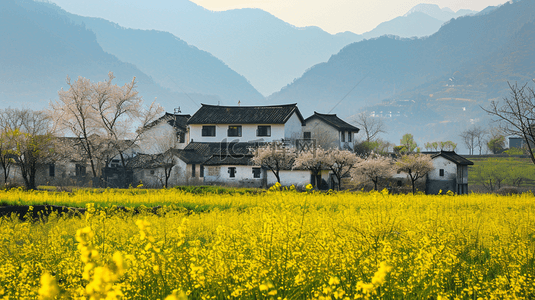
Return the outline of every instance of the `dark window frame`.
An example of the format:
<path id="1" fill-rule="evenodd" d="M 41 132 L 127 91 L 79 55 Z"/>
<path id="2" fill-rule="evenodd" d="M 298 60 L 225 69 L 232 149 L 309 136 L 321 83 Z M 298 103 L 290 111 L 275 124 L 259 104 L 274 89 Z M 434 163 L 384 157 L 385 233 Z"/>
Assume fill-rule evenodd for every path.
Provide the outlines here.
<path id="1" fill-rule="evenodd" d="M 53 163 L 51 164 L 49 164 L 49 177 L 55 177 L 55 164 Z"/>
<path id="2" fill-rule="evenodd" d="M 257 137 L 271 137 L 271 125 L 258 125 L 256 133 Z M 265 133 L 263 132 L 265 129 Z"/>
<path id="3" fill-rule="evenodd" d="M 192 175 L 190 176 L 194 178 L 196 174 L 195 175 L 196 171 L 196 164 L 192 164 L 191 174 Z"/>
<path id="4" fill-rule="evenodd" d="M 341 131 L 341 142 L 345 142 L 345 131 Z"/>
<path id="5" fill-rule="evenodd" d="M 204 137 L 215 137 L 216 135 L 216 126 L 214 125 L 204 125 L 202 126 L 201 135 Z"/>
<path id="6" fill-rule="evenodd" d="M 439 175 L 440 177 L 444 177 L 445 175 L 445 170 L 443 169 L 439 169 Z"/>
<path id="7" fill-rule="evenodd" d="M 253 178 L 261 178 L 261 168 L 259 167 L 254 167 L 252 168 Z"/>
<path id="8" fill-rule="evenodd" d="M 229 125 L 227 131 L 227 136 L 230 137 L 242 137 L 242 126 L 240 125 Z M 236 132 L 233 131 L 236 130 Z"/>
<path id="9" fill-rule="evenodd" d="M 303 134 L 303 138 L 307 140 L 311 139 L 311 132 L 309 131 L 305 131 Z"/>
<path id="10" fill-rule="evenodd" d="M 201 163 L 199 173 L 199 177 L 202 178 L 204 177 L 204 167 Z"/>
<path id="11" fill-rule="evenodd" d="M 348 142 L 352 142 L 352 132 L 348 131 L 348 137 L 347 138 Z"/>
<path id="12" fill-rule="evenodd" d="M 234 178 L 236 177 L 236 173 L 237 173 L 236 167 L 228 167 L 228 171 L 229 175 L 230 178 Z"/>

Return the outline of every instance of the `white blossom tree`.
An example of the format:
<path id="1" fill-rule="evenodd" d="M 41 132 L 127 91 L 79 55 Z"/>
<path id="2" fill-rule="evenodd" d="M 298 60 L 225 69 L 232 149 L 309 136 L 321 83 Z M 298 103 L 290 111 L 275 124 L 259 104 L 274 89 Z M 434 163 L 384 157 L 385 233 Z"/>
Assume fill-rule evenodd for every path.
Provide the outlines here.
<path id="1" fill-rule="evenodd" d="M 282 143 L 272 142 L 254 149 L 253 150 L 253 156 L 252 160 L 254 164 L 264 167 L 272 171 L 276 178 L 278 183 L 280 183 L 280 170 L 290 170 L 293 166 L 296 156 L 296 152 L 295 148 L 285 147 Z"/>
<path id="2" fill-rule="evenodd" d="M 328 168 L 326 163 L 328 151 L 327 151 L 320 147 L 318 147 L 313 149 L 309 149 L 305 151 L 299 152 L 296 157 L 293 167 L 295 169 L 305 169 L 310 171 L 313 177 L 315 182 L 315 186 L 318 187 L 321 183 L 321 171 Z"/>
<path id="3" fill-rule="evenodd" d="M 375 155 L 371 155 L 366 159 L 359 158 L 356 163 L 351 173 L 353 179 L 358 180 L 362 182 L 369 182 L 371 181 L 374 185 L 374 189 L 378 191 L 378 184 L 380 180 L 384 178 L 388 178 L 392 176 L 394 172 L 394 164 L 392 159 L 388 157 Z"/>
<path id="4" fill-rule="evenodd" d="M 155 119 L 164 110 L 154 102 L 148 107 L 143 106 L 143 99 L 137 94 L 135 79 L 121 87 L 113 83 L 114 75 L 110 72 L 106 81 L 93 83 L 88 79 L 80 77 L 73 83 L 67 78 L 69 90 L 59 92 L 59 100 L 51 103 L 51 111 L 55 114 L 58 125 L 65 131 L 72 133 L 78 139 L 79 143 L 91 165 L 93 176 L 97 176 L 98 172 L 95 160 L 108 154 L 99 153 L 103 143 L 110 145 L 121 159 L 122 166 L 126 167 L 125 151 L 132 148 L 138 139 L 142 132 L 135 129 L 136 125 L 141 129 Z M 100 135 L 100 139 L 91 138 Z M 108 153 L 109 147 L 104 147 Z"/>
<path id="5" fill-rule="evenodd" d="M 418 179 L 422 178 L 430 172 L 434 168 L 431 157 L 430 155 L 417 153 L 413 154 L 407 154 L 400 157 L 396 163 L 396 166 L 398 171 L 406 173 L 411 182 L 412 188 L 412 192 L 414 195 L 416 190 L 415 183 Z"/>
<path id="6" fill-rule="evenodd" d="M 337 179 L 337 189 L 340 190 L 341 188 L 341 180 L 350 174 L 350 171 L 354 166 L 357 161 L 357 157 L 354 153 L 347 150 L 333 149 L 327 150 L 325 164 L 333 173 Z"/>

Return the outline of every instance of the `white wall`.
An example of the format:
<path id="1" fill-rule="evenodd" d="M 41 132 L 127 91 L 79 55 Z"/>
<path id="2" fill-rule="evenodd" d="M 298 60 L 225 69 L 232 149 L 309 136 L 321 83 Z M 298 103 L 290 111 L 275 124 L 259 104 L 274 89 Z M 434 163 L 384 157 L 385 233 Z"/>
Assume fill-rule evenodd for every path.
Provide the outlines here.
<path id="1" fill-rule="evenodd" d="M 179 143 L 177 138 L 176 129 L 172 126 L 165 122 L 160 122 L 160 123 L 151 128 L 147 130 L 141 135 L 138 143 L 141 153 L 148 154 L 155 154 L 162 153 L 171 148 L 182 149 L 186 146 L 188 141 L 189 141 L 187 132 L 186 134 L 184 143 Z"/>
<path id="2" fill-rule="evenodd" d="M 440 156 L 432 159 L 434 169 L 428 173 L 428 178 L 431 180 L 455 180 L 457 176 L 457 165 L 449 160 L 448 160 Z M 440 169 L 444 169 L 444 176 L 440 176 Z"/>
<path id="3" fill-rule="evenodd" d="M 190 127 L 190 137 L 193 142 L 206 142 L 219 143 L 226 139 L 227 142 L 235 141 L 242 142 L 253 142 L 255 141 L 270 142 L 274 140 L 280 140 L 284 138 L 285 130 L 283 124 L 209 124 L 204 124 L 216 127 L 216 135 L 213 137 L 202 136 L 202 129 L 203 125 L 192 124 Z M 229 125 L 242 125 L 242 137 L 228 137 L 227 132 Z M 267 137 L 260 137 L 256 136 L 256 133 L 258 125 L 271 125 L 271 136 Z"/>
<path id="4" fill-rule="evenodd" d="M 205 166 L 205 184 L 221 184 L 233 186 L 261 187 L 265 176 L 265 173 L 262 169 L 260 173 L 260 178 L 254 178 L 253 171 L 252 173 L 253 168 L 258 168 L 255 166 L 247 166 L 224 165 L 220 166 Z M 235 177 L 230 177 L 229 171 L 229 167 L 235 167 L 236 169 Z"/>
<path id="5" fill-rule="evenodd" d="M 284 134 L 284 138 L 288 140 L 302 138 L 302 130 L 304 127 L 301 121 L 295 112 L 292 115 L 285 124 L 284 130 L 285 130 Z"/>
<path id="6" fill-rule="evenodd" d="M 288 186 L 293 185 L 297 187 L 303 187 L 310 184 L 311 175 L 310 171 L 306 170 L 281 170 L 279 174 L 282 186 Z M 277 181 L 275 175 L 269 169 L 267 172 L 267 181 L 268 187 L 274 185 Z"/>

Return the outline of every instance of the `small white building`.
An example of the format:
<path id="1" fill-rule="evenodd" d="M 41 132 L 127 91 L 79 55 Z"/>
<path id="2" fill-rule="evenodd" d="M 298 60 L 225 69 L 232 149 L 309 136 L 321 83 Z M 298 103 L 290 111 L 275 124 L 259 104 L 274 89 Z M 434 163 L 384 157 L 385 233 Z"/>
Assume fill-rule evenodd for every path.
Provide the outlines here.
<path id="1" fill-rule="evenodd" d="M 191 116 L 189 114 L 167 113 L 165 115 L 147 125 L 142 129 L 143 131 L 139 139 L 139 143 L 140 152 L 147 154 L 155 154 L 162 153 L 171 148 L 178 149 L 183 149 L 186 147 L 189 136 L 187 128 L 187 122 Z"/>
<path id="2" fill-rule="evenodd" d="M 450 191 L 460 194 L 468 194 L 468 166 L 474 164 L 473 162 L 457 154 L 453 151 L 443 151 L 436 153 L 426 153 L 431 155 L 432 160 L 434 167 L 434 169 L 428 173 L 426 181 L 426 194 L 438 194 L 441 189 L 443 193 Z"/>
<path id="3" fill-rule="evenodd" d="M 306 126 L 303 129 L 303 138 L 314 140 L 316 144 L 325 149 L 334 148 L 353 150 L 354 146 L 354 137 L 359 131 L 360 129 L 342 120 L 335 114 L 322 114 L 315 112 L 313 113 L 315 114 L 305 119 Z"/>

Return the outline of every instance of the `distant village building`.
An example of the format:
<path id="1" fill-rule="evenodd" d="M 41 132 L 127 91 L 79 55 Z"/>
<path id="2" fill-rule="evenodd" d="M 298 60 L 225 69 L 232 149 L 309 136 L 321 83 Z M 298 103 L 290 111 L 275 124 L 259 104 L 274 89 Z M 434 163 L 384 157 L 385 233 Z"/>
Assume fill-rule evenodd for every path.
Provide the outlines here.
<path id="1" fill-rule="evenodd" d="M 353 150 L 354 148 L 355 135 L 359 132 L 360 129 L 342 120 L 335 114 L 323 114 L 315 112 L 314 114 L 305 120 L 306 125 L 303 129 L 303 139 L 313 139 L 317 145 L 323 147 L 324 149 L 335 148 Z"/>
<path id="2" fill-rule="evenodd" d="M 468 166 L 474 164 L 473 162 L 457 154 L 453 151 L 442 151 L 437 153 L 430 153 L 434 167 L 432 171 L 428 173 L 426 181 L 426 194 L 438 194 L 440 190 L 444 193 L 450 191 L 460 194 L 468 194 Z"/>

